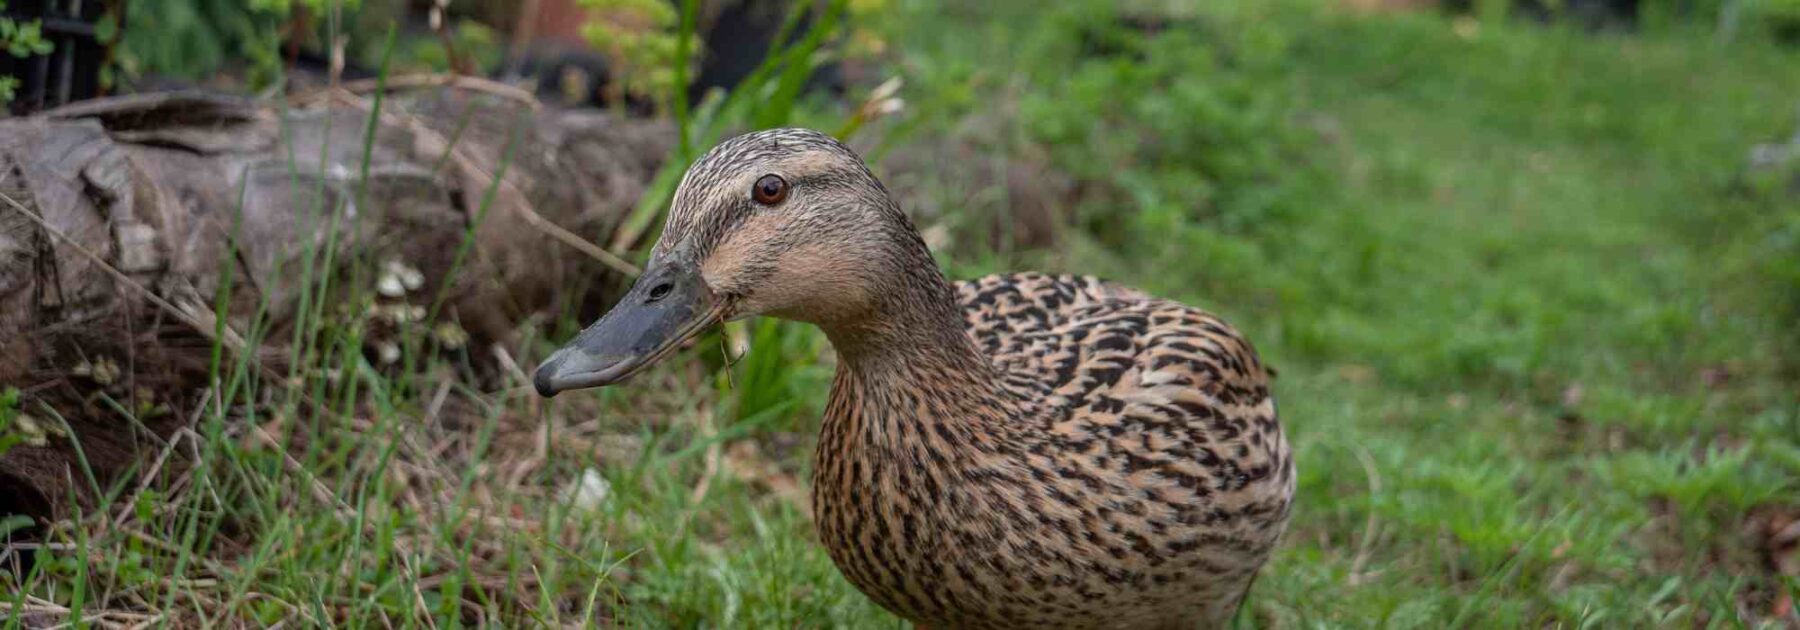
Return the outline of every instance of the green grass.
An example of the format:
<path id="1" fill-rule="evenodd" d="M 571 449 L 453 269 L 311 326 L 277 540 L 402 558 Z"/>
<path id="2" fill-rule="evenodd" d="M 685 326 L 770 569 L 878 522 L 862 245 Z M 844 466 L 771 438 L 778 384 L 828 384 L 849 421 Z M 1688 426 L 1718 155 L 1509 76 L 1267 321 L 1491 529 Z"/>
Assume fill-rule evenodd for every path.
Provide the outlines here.
<path id="1" fill-rule="evenodd" d="M 1793 212 L 1794 203 L 1744 199 L 1732 189 L 1748 146 L 1792 130 L 1795 71 L 1793 54 L 1711 50 L 1677 38 L 1589 38 L 1566 33 L 1493 29 L 1468 42 L 1432 21 L 1373 24 L 1339 20 L 1299 49 L 1304 87 L 1341 135 L 1323 146 L 1342 173 L 1340 196 L 1319 208 L 1328 216 L 1295 233 L 1273 264 L 1318 285 L 1335 285 L 1343 299 L 1273 311 L 1276 357 L 1293 352 L 1301 370 L 1285 397 L 1298 448 L 1312 452 L 1302 494 L 1317 511 L 1300 516 L 1291 552 L 1272 572 L 1264 609 L 1296 620 L 1386 618 L 1409 625 L 1450 617 L 1504 626 L 1557 623 L 1735 625 L 1739 601 L 1766 615 L 1779 578 L 1764 572 L 1743 527 L 1750 509 L 1769 504 L 1793 511 L 1800 493 L 1791 343 L 1782 342 L 1793 316 L 1758 303 L 1731 256 L 1762 234 L 1757 216 Z M 1357 453 L 1366 453 L 1387 485 L 1378 494 L 1357 470 Z M 1756 253 L 1795 264 L 1795 252 L 1770 249 Z M 1724 384 L 1708 383 L 1708 369 L 1732 374 Z M 1349 580 L 1360 555 L 1365 579 Z M 1344 366 L 1368 366 L 1348 380 Z M 1274 594 L 1308 592 L 1306 601 Z"/>
<path id="2" fill-rule="evenodd" d="M 1800 56 L 1751 44 L 1721 49 L 1692 32 L 1600 37 L 1490 22 L 1472 29 L 1428 16 L 1358 18 L 1296 13 L 1278 6 L 1202 19 L 1193 31 L 1125 45 L 1143 56 L 1132 63 L 1057 57 L 1061 39 L 939 43 L 962 58 L 1011 59 L 968 47 L 1023 48 L 1019 63 L 1051 80 L 1015 82 L 1027 132 L 1067 141 L 1047 149 L 1069 170 L 1128 190 L 1100 197 L 1095 242 L 1074 252 L 984 261 L 968 273 L 1021 264 L 1100 272 L 1219 311 L 1248 332 L 1282 372 L 1276 390 L 1301 463 L 1301 504 L 1285 548 L 1255 591 L 1254 618 L 1273 625 L 1754 625 L 1796 578 L 1772 574 L 1746 525 L 1760 509 L 1793 512 L 1800 503 L 1791 306 L 1795 199 L 1742 190 L 1747 148 L 1791 134 Z M 1144 150 L 1145 138 L 1192 137 L 1175 151 Z M 1202 130 L 1157 117 L 1173 103 Z M 996 75 L 990 69 L 966 66 L 956 79 Z M 1200 198 L 1179 197 L 1182 186 L 1212 190 Z"/>
<path id="3" fill-rule="evenodd" d="M 933 2 L 897 5 L 888 34 L 909 80 L 905 117 L 871 124 L 886 153 L 953 138 L 990 160 L 1037 160 L 1081 184 L 1056 207 L 1071 226 L 1057 251 L 989 250 L 977 231 L 1008 211 L 1007 195 L 969 187 L 954 163 L 907 176 L 906 198 L 950 208 L 931 220 L 958 228 L 943 262 L 959 276 L 1020 267 L 1097 273 L 1217 311 L 1246 331 L 1280 372 L 1275 389 L 1302 473 L 1295 522 L 1239 622 L 1256 627 L 1758 626 L 1800 579 L 1775 573 L 1749 526 L 1760 514 L 1800 512 L 1800 336 L 1800 199 L 1743 172 L 1750 146 L 1794 133 L 1800 54 L 1747 37 L 1723 46 L 1708 33 L 1659 28 L 1626 37 L 1422 15 L 1348 16 L 1285 4 L 1210 8 L 1156 37 L 1102 30 L 1103 51 L 1081 54 L 1078 36 L 1110 11 L 1085 5 L 1053 11 L 969 10 L 938 20 Z M 655 627 L 900 626 L 847 585 L 814 541 L 804 504 L 813 433 L 832 367 L 826 343 L 808 327 L 756 322 L 749 352 L 726 371 L 719 337 L 621 387 L 541 402 L 521 386 L 485 393 L 455 383 L 453 365 L 428 359 L 406 374 L 383 373 L 361 361 L 355 328 L 336 328 L 320 305 L 298 393 L 222 356 L 222 401 L 167 448 L 203 465 L 146 469 L 147 477 L 109 490 L 99 512 L 54 525 L 26 575 L 0 574 L 13 609 L 71 607 L 185 625 L 274 623 L 425 626 L 602 623 Z M 836 126 L 842 113 L 793 101 L 788 80 L 769 80 L 775 111 L 742 98 L 693 107 L 698 148 L 736 120 Z M 569 492 L 590 471 L 607 483 L 604 501 Z M 522 360 L 543 355 L 550 342 L 508 349 Z"/>

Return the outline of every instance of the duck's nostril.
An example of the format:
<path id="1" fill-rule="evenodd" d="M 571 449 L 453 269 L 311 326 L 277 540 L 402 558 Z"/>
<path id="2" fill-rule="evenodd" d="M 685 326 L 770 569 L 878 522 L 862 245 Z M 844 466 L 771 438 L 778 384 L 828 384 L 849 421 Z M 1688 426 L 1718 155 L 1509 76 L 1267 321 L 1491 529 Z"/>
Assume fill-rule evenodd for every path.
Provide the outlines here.
<path id="1" fill-rule="evenodd" d="M 659 300 L 666 296 L 672 289 L 672 284 L 665 282 L 654 287 L 650 290 L 647 301 L 652 302 Z"/>

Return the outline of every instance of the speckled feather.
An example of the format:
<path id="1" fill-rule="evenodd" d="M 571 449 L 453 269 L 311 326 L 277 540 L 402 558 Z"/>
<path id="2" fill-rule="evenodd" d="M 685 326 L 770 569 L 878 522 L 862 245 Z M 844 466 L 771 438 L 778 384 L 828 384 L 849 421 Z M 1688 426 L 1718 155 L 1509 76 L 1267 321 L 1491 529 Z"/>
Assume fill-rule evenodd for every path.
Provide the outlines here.
<path id="1" fill-rule="evenodd" d="M 820 539 L 847 579 L 887 610 L 925 626 L 947 628 L 1113 628 L 1222 626 L 1233 614 L 1285 528 L 1294 489 L 1294 464 L 1268 388 L 1268 375 L 1250 344 L 1222 320 L 1197 309 L 1087 277 L 1018 273 L 953 283 L 943 278 L 918 232 L 862 161 L 839 142 L 811 130 L 787 129 L 753 133 L 727 141 L 696 162 L 682 180 L 656 255 L 695 255 L 731 318 L 760 313 L 812 322 L 824 329 L 840 357 L 818 444 L 813 500 Z M 778 206 L 758 206 L 747 196 L 750 183 L 767 173 L 783 176 L 793 192 Z"/>
<path id="2" fill-rule="evenodd" d="M 1294 485 L 1293 464 L 1261 366 L 1252 348 L 1225 323 L 1202 311 L 1089 278 L 1025 273 L 991 276 L 955 285 L 971 338 L 1002 375 L 1000 391 L 976 400 L 935 397 L 932 384 L 958 375 L 931 372 L 883 377 L 885 383 L 910 382 L 908 389 L 868 383 L 855 373 L 840 372 L 825 418 L 813 495 L 822 539 L 848 578 L 878 603 L 904 617 L 933 627 L 992 628 L 1207 627 L 1221 625 L 1232 614 L 1285 527 Z"/>

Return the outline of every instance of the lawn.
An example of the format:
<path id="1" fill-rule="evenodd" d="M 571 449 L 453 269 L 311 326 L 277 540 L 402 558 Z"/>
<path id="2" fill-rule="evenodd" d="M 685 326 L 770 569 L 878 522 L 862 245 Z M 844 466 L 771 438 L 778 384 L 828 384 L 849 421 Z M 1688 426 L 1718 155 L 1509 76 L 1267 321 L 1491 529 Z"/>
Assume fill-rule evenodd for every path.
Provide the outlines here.
<path id="1" fill-rule="evenodd" d="M 1305 3 L 1228 3 L 1129 26 L 1103 4 L 951 10 L 924 0 L 894 3 L 880 28 L 907 108 L 860 131 L 856 142 L 927 229 L 945 267 L 960 278 L 1014 267 L 1094 273 L 1210 309 L 1242 328 L 1279 372 L 1274 389 L 1301 471 L 1294 523 L 1238 621 L 1244 627 L 1750 626 L 1799 623 L 1800 551 L 1769 536 L 1800 517 L 1800 190 L 1800 162 L 1774 175 L 1749 168 L 1751 148 L 1800 131 L 1800 51 L 1749 34 L 1723 41 L 1708 24 L 1671 24 L 1625 33 L 1423 13 L 1354 14 Z M 441 626 L 484 622 L 692 627 L 900 627 L 841 578 L 813 537 L 805 498 L 812 444 L 834 361 L 822 336 L 801 325 L 751 322 L 747 354 L 727 364 L 719 336 L 623 386 L 541 400 L 522 387 L 487 393 L 456 384 L 441 365 L 403 376 L 355 373 L 361 392 L 212 410 L 171 447 L 207 464 L 111 489 L 101 511 L 55 527 L 26 574 L 0 573 L 14 606 L 61 606 L 128 622 Z M 521 354 L 535 360 L 583 321 L 548 326 Z M 811 102 L 794 119 L 830 129 L 843 112 Z M 1019 239 L 1013 227 L 1038 220 L 1056 225 L 1054 244 Z"/>

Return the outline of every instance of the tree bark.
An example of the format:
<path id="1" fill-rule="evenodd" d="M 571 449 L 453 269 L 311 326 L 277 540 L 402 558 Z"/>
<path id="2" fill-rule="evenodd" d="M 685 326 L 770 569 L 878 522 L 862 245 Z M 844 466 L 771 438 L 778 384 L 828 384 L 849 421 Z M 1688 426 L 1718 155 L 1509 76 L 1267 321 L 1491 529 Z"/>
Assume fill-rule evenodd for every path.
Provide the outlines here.
<path id="1" fill-rule="evenodd" d="M 466 331 L 470 358 L 486 359 L 493 344 L 510 348 L 527 318 L 557 315 L 574 304 L 586 312 L 631 269 L 590 243 L 605 243 L 643 193 L 670 149 L 673 130 L 666 122 L 615 118 L 601 113 L 544 110 L 510 95 L 440 86 L 386 99 L 368 147 L 367 176 L 361 175 L 373 101 L 341 91 L 306 107 L 200 94 L 150 94 L 81 103 L 29 118 L 0 121 L 0 387 L 23 393 L 16 407 L 49 434 L 0 454 L 0 512 L 50 516 L 90 494 L 80 457 L 104 485 L 190 420 L 205 392 L 215 339 L 229 354 L 251 353 L 266 369 L 280 371 L 306 289 L 301 270 L 330 244 L 337 251 L 331 269 L 348 281 L 351 267 L 396 269 L 410 281 L 379 288 L 386 306 L 427 306 L 446 284 L 441 318 Z M 226 277 L 231 279 L 228 314 L 222 325 L 212 317 Z M 485 214 L 481 205 L 510 151 L 512 158 Z M 471 230 L 473 249 L 453 276 L 452 261 Z M 562 290 L 583 285 L 596 288 L 573 297 Z"/>

